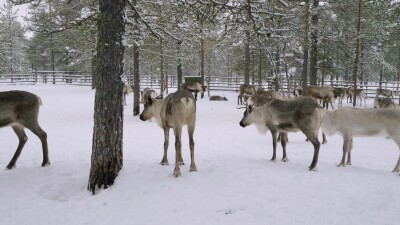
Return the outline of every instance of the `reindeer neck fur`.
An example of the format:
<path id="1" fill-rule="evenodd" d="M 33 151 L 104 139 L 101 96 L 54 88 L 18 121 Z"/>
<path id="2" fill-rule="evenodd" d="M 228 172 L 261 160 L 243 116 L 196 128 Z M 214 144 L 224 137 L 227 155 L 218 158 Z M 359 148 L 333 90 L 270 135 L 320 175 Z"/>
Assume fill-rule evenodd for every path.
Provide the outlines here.
<path id="1" fill-rule="evenodd" d="M 264 117 L 265 114 L 263 113 L 264 107 L 260 106 L 262 107 L 252 107 L 253 111 L 251 115 L 251 120 L 256 127 L 258 132 L 263 135 L 267 133 L 268 129 L 268 128 L 266 125 L 266 120 Z"/>
<path id="2" fill-rule="evenodd" d="M 161 113 L 161 109 L 163 105 L 163 103 L 165 99 L 154 99 L 152 105 L 153 103 L 152 111 L 153 117 L 155 120 L 158 126 L 163 127 L 162 122 Z"/>

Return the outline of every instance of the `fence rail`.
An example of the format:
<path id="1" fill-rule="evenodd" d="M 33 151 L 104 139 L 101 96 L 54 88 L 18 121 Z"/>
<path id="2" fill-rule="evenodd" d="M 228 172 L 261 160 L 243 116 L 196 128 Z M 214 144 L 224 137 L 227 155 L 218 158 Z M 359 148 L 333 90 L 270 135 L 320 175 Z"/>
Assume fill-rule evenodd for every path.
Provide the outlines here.
<path id="1" fill-rule="evenodd" d="M 61 85 L 74 85 L 91 86 L 92 82 L 92 76 L 89 74 L 77 72 L 53 71 L 34 71 L 36 72 L 25 74 L 0 74 L 0 84 L 30 84 L 34 85 L 38 83 L 45 83 Z M 240 84 L 244 83 L 244 77 L 215 77 L 206 82 L 210 91 L 238 91 Z M 359 82 L 358 87 L 365 90 L 368 98 L 374 97 L 376 89 L 381 88 L 395 91 L 395 93 L 400 93 L 400 82 Z M 161 84 L 159 76 L 144 75 L 140 77 L 140 86 L 145 87 L 160 88 Z M 279 89 L 286 95 L 299 82 L 295 80 L 288 82 L 285 80 L 280 80 L 278 85 Z M 319 83 L 318 85 L 338 87 L 348 87 L 353 85 L 352 82 L 344 81 L 328 80 L 323 83 Z M 273 79 L 263 80 L 261 85 L 263 88 L 270 89 L 274 89 L 276 83 Z M 176 88 L 177 84 L 176 76 L 168 76 L 166 84 L 170 88 Z M 129 81 L 133 81 L 133 76 L 129 75 L 125 77 Z M 253 82 L 250 78 L 250 84 L 257 84 L 257 82 Z M 400 99 L 399 98 L 398 94 L 392 98 Z"/>

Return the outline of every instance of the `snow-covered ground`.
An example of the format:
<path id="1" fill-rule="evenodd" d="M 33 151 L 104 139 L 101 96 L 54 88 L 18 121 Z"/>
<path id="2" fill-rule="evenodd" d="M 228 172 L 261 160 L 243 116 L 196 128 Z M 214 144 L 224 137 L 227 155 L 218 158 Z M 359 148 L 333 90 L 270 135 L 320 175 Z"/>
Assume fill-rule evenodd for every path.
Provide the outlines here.
<path id="1" fill-rule="evenodd" d="M 399 156 L 399 150 L 392 141 L 383 137 L 365 138 L 355 138 L 353 152 L 353 166 L 337 168 L 342 152 L 342 138 L 338 136 L 328 137 L 328 143 L 321 147 L 317 172 L 308 171 L 313 152 L 311 143 L 306 142 L 303 133 L 290 133 L 288 147 L 289 162 L 269 162 L 272 152 L 270 132 L 265 136 L 259 134 L 254 126 L 243 128 L 238 126 L 243 114 L 243 109 L 236 109 L 237 92 L 212 92 L 211 95 L 225 95 L 229 102 L 211 102 L 206 98 L 197 101 L 197 121 L 195 133 L 195 159 L 198 171 L 189 173 L 189 151 L 187 133 L 183 133 L 183 155 L 186 165 L 181 167 L 182 177 L 176 178 L 172 177 L 174 157 L 174 142 L 171 131 L 169 154 L 170 166 L 160 166 L 163 149 L 163 131 L 152 122 L 144 122 L 132 116 L 132 94 L 128 98 L 128 104 L 125 108 L 124 131 L 124 166 L 113 186 L 93 196 L 87 189 L 90 164 L 93 122 L 94 91 L 87 87 L 45 85 L 25 86 L 0 85 L 0 91 L 13 90 L 26 90 L 41 96 L 43 103 L 39 117 L 42 128 L 47 132 L 51 165 L 41 168 L 42 152 L 39 139 L 27 130 L 29 139 L 17 163 L 17 167 L 12 170 L 0 169 L 0 225 L 25 225 L 62 224 L 75 225 L 87 224 L 106 225 L 115 224 L 160 225 L 177 224 L 222 225 L 291 224 L 324 225 L 330 224 L 373 225 L 384 224 L 391 225 L 400 224 L 400 176 L 391 172 Z M 0 167 L 5 168 L 15 151 L 19 141 L 10 127 L 0 129 Z M 277 157 L 283 156 L 279 145 Z M 372 106 L 371 98 L 367 105 Z"/>

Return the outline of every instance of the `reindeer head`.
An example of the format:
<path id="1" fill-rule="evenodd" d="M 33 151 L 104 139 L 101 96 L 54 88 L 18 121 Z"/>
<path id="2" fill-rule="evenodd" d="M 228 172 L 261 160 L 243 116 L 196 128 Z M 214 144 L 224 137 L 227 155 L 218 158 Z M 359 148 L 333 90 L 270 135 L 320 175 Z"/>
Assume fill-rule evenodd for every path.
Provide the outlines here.
<path id="1" fill-rule="evenodd" d="M 252 124 L 253 122 L 253 114 L 252 116 L 253 110 L 253 106 L 251 105 L 247 106 L 242 108 L 246 108 L 245 113 L 244 111 L 243 117 L 239 124 L 240 124 L 241 127 L 245 127 Z"/>
<path id="2" fill-rule="evenodd" d="M 143 121 L 149 120 L 154 116 L 153 109 L 152 111 L 154 100 L 150 97 L 152 96 L 148 96 L 148 97 L 144 103 L 144 109 L 140 115 L 140 119 Z"/>

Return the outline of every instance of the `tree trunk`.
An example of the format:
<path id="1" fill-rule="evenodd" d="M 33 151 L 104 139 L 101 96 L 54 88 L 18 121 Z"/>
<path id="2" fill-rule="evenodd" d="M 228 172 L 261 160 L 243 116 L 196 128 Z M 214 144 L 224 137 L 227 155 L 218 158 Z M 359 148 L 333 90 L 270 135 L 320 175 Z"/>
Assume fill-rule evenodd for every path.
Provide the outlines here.
<path id="1" fill-rule="evenodd" d="M 138 116 L 140 113 L 140 68 L 140 50 L 138 45 L 136 41 L 133 45 L 133 55 L 134 77 L 134 88 L 133 92 L 134 96 L 133 101 L 133 116 Z"/>
<path id="2" fill-rule="evenodd" d="M 164 47 L 163 40 L 164 39 L 160 38 L 160 70 L 160 94 L 161 98 L 164 98 L 164 94 L 163 93 L 165 89 L 166 83 L 165 84 L 164 73 L 164 54 L 163 49 Z"/>
<path id="3" fill-rule="evenodd" d="M 200 40 L 200 70 L 201 84 L 204 84 L 204 80 L 205 72 L 204 67 L 205 62 L 204 58 L 205 50 L 204 40 L 202 37 Z"/>
<path id="4" fill-rule="evenodd" d="M 181 47 L 182 41 L 178 41 L 177 44 L 177 53 L 178 57 L 177 62 L 177 90 L 180 90 L 180 87 L 182 83 L 182 74 L 183 76 L 181 61 Z"/>
<path id="5" fill-rule="evenodd" d="M 135 12 L 134 17 L 134 24 L 135 41 L 133 45 L 133 68 L 134 66 L 133 74 L 134 78 L 133 99 L 133 116 L 138 116 L 140 113 L 140 61 L 140 48 L 138 44 L 139 42 L 140 29 L 138 25 L 139 23 L 139 16 Z M 132 5 L 136 6 L 136 0 L 134 0 Z"/>
<path id="6" fill-rule="evenodd" d="M 301 74 L 302 80 L 302 86 L 304 90 L 307 86 L 308 66 L 308 58 L 309 52 L 308 54 L 309 49 L 308 44 L 309 40 L 308 39 L 309 28 L 309 24 L 310 4 L 310 0 L 305 0 L 305 7 L 304 26 L 304 43 L 303 55 L 302 76 Z"/>
<path id="7" fill-rule="evenodd" d="M 262 51 L 263 50 L 259 49 L 259 55 L 258 59 L 259 58 L 258 73 L 258 84 L 261 85 L 262 83 Z"/>
<path id="8" fill-rule="evenodd" d="M 244 83 L 248 85 L 249 84 L 250 70 L 250 35 L 249 31 L 245 31 L 246 35 L 245 46 L 245 60 L 244 77 Z"/>
<path id="9" fill-rule="evenodd" d="M 98 53 L 97 75 L 99 78 L 95 96 L 94 117 L 93 140 L 90 172 L 88 186 L 88 190 L 95 194 L 98 189 L 105 188 L 113 184 L 116 177 L 123 164 L 122 144 L 123 136 L 123 108 L 122 97 L 123 83 L 121 79 L 123 72 L 123 63 L 124 49 L 123 38 L 125 31 L 125 15 L 125 0 L 99 0 L 98 35 Z"/>
<path id="10" fill-rule="evenodd" d="M 360 46 L 360 36 L 361 18 L 361 1 L 363 0 L 359 0 L 358 3 L 358 15 L 357 19 L 356 38 L 356 47 L 354 64 L 353 71 L 353 80 L 354 90 L 357 90 L 357 75 L 359 59 L 360 50 L 359 52 Z M 356 105 L 356 91 L 354 91 L 353 96 L 353 107 L 357 106 Z"/>
<path id="11" fill-rule="evenodd" d="M 311 41 L 310 62 L 310 84 L 312 85 L 316 85 L 317 83 L 318 64 L 317 66 L 318 58 L 318 17 L 317 10 L 319 2 L 319 0 L 313 0 L 313 4 L 312 6 L 313 12 L 311 18 L 311 23 L 312 27 L 311 32 Z"/>

